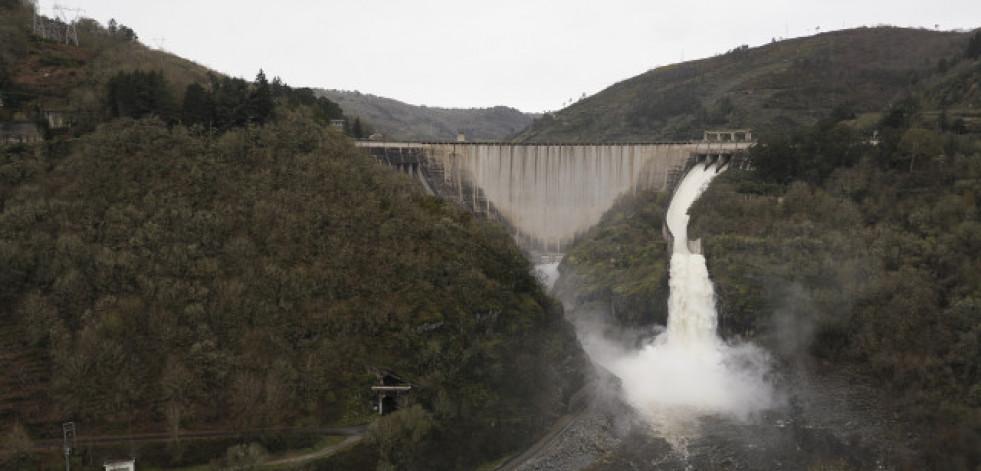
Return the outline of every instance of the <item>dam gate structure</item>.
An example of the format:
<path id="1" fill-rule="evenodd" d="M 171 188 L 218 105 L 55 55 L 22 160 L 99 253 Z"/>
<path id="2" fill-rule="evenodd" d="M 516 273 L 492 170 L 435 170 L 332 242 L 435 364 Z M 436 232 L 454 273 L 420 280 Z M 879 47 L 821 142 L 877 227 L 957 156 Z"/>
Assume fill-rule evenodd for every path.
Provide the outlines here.
<path id="1" fill-rule="evenodd" d="M 559 257 L 573 239 L 595 225 L 620 196 L 644 190 L 672 190 L 687 170 L 698 163 L 726 163 L 737 166 L 747 165 L 746 151 L 753 144 L 748 131 L 725 134 L 726 138 L 715 138 L 725 131 L 713 131 L 712 140 L 640 143 L 606 143 L 592 144 L 570 143 L 546 144 L 460 142 L 395 142 L 359 141 L 357 145 L 382 162 L 412 176 L 431 194 L 451 200 L 479 215 L 502 223 L 535 263 Z"/>

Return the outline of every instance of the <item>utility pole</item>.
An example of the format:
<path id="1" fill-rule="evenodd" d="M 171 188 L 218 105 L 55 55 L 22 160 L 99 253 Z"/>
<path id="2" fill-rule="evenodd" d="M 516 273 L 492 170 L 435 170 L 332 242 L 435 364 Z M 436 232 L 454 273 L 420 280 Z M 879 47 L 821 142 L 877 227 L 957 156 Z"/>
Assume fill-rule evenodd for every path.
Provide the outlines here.
<path id="1" fill-rule="evenodd" d="M 77 30 L 78 21 L 81 15 L 85 11 L 80 8 L 76 7 L 74 10 L 70 10 L 74 13 L 71 19 L 71 22 L 67 25 L 66 40 L 66 44 L 72 44 L 79 47 L 78 35 Z"/>
<path id="2" fill-rule="evenodd" d="M 52 7 L 55 18 L 52 24 L 47 27 L 52 31 L 46 31 L 46 38 L 55 40 L 60 42 L 62 41 L 67 45 L 78 45 L 77 31 L 76 26 L 81 9 L 77 8 L 73 10 L 56 3 Z M 74 13 L 74 17 L 69 17 L 68 12 Z M 64 30 L 60 31 L 63 26 Z"/>
<path id="3" fill-rule="evenodd" d="M 76 440 L 76 431 L 74 422 L 67 422 L 63 424 L 64 447 L 66 471 L 70 471 L 70 457 L 72 448 L 75 446 Z"/>

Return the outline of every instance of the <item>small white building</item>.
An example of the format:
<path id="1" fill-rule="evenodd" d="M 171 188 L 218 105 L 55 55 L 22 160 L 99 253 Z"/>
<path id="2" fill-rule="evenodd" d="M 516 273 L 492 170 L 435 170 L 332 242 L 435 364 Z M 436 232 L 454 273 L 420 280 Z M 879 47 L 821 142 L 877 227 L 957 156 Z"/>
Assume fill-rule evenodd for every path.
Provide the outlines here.
<path id="1" fill-rule="evenodd" d="M 125 460 L 106 462 L 104 464 L 104 471 L 135 471 L 135 462 L 134 458 L 129 460 Z"/>
<path id="2" fill-rule="evenodd" d="M 64 129 L 69 127 L 68 121 L 65 118 L 64 112 L 56 110 L 46 110 L 42 112 L 42 116 L 47 120 L 49 129 Z"/>

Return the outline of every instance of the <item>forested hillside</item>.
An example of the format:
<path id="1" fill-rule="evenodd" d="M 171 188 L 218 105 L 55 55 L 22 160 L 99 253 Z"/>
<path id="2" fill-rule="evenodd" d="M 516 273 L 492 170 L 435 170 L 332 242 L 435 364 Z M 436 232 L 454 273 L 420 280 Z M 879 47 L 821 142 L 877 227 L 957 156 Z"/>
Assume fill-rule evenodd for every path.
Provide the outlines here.
<path id="1" fill-rule="evenodd" d="M 9 6 L 0 5 L 5 14 L 0 17 L 0 102 L 0 122 L 34 124 L 42 138 L 79 136 L 92 131 L 98 124 L 121 116 L 137 118 L 154 114 L 169 124 L 199 125 L 220 130 L 262 121 L 273 114 L 273 101 L 279 100 L 289 107 L 308 107 L 315 110 L 313 118 L 321 122 L 345 119 L 347 134 L 353 134 L 356 117 L 347 117 L 336 103 L 317 95 L 309 88 L 294 89 L 275 77 L 269 79 L 259 67 L 254 81 L 220 75 L 188 60 L 147 47 L 138 41 L 137 33 L 124 25 L 114 22 L 106 28 L 94 20 L 82 18 L 76 25 L 80 45 L 71 45 L 43 38 L 31 33 L 32 11 L 18 0 L 8 0 Z M 369 122 L 361 122 L 362 130 L 370 129 Z"/>
<path id="2" fill-rule="evenodd" d="M 702 130 L 722 128 L 784 129 L 813 124 L 836 108 L 845 105 L 867 124 L 873 124 L 892 101 L 909 93 L 931 89 L 939 93 L 937 111 L 945 107 L 951 120 L 962 119 L 976 132 L 981 130 L 978 110 L 981 106 L 981 91 L 967 83 L 950 88 L 936 87 L 941 82 L 956 81 L 972 64 L 965 61 L 964 48 L 971 34 L 884 27 L 829 32 L 809 37 L 778 41 L 757 48 L 739 47 L 714 57 L 660 67 L 612 86 L 567 108 L 536 120 L 517 140 L 534 142 L 575 141 L 642 141 L 702 138 Z"/>
<path id="3" fill-rule="evenodd" d="M 32 449 L 31 440 L 61 438 L 63 422 L 74 421 L 84 437 L 167 432 L 166 444 L 131 443 L 125 451 L 146 466 L 253 465 L 226 457 L 224 441 L 203 450 L 180 437 L 188 430 L 240 431 L 232 444 L 249 444 L 254 429 L 358 424 L 375 418 L 377 373 L 391 371 L 414 386 L 398 403 L 402 411 L 375 421 L 358 453 L 361 466 L 403 469 L 465 469 L 495 460 L 536 438 L 582 382 L 584 359 L 559 305 L 544 295 L 526 260 L 503 230 L 422 192 L 411 180 L 372 160 L 327 123 L 341 111 L 331 101 L 258 75 L 254 81 L 220 76 L 144 46 L 92 22 L 78 49 L 29 36 L 22 3 L 2 3 L 3 33 L 24 47 L 4 50 L 5 82 L 0 83 L 9 119 L 28 119 L 34 103 L 62 100 L 73 127 L 48 131 L 43 142 L 0 142 L 0 437 L 0 469 L 43 469 L 64 465 L 62 454 Z M 117 458 L 89 445 L 84 456 L 72 455 L 73 469 L 101 469 L 102 459 Z M 35 67 L 66 78 L 60 89 L 40 88 L 28 79 Z"/>
<path id="4" fill-rule="evenodd" d="M 976 195 L 981 189 L 981 140 L 967 140 L 951 139 L 946 154 L 939 145 L 931 150 L 897 150 L 893 155 L 914 151 L 920 162 L 896 162 L 885 149 L 862 149 L 860 140 L 851 140 L 854 161 L 831 170 L 825 179 L 813 180 L 796 176 L 786 185 L 770 186 L 760 173 L 732 172 L 707 191 L 695 212 L 695 232 L 704 238 L 711 270 L 724 306 L 727 330 L 737 333 L 758 333 L 778 352 L 789 357 L 808 355 L 846 367 L 864 379 L 883 385 L 893 398 L 892 406 L 930 432 L 919 451 L 928 468 L 973 469 L 981 462 L 981 306 L 977 291 L 981 283 L 981 236 Z M 906 131 L 906 137 L 921 133 L 915 129 Z"/>
<path id="5" fill-rule="evenodd" d="M 3 343 L 24 370 L 5 369 L 4 380 L 10 392 L 2 401 L 4 424 L 21 423 L 36 437 L 53 435 L 61 421 L 72 418 L 91 431 L 122 433 L 181 428 L 223 427 L 242 428 L 360 422 L 368 418 L 373 401 L 369 387 L 377 381 L 365 365 L 382 366 L 424 386 L 411 401 L 425 406 L 413 457 L 382 455 L 398 463 L 428 459 L 435 468 L 492 457 L 526 440 L 557 406 L 554 396 L 571 390 L 564 368 L 577 369 L 577 348 L 558 308 L 544 298 L 523 257 L 504 232 L 415 190 L 411 182 L 368 160 L 338 135 L 310 126 L 309 118 L 296 113 L 260 128 L 230 131 L 216 138 L 154 120 L 117 120 L 64 149 L 3 148 L 0 172 L 3 176 L 0 252 Z M 439 458 L 423 452 L 436 434 L 459 447 L 476 446 L 470 437 L 481 436 L 479 451 Z"/>
<path id="6" fill-rule="evenodd" d="M 338 103 L 350 114 L 360 116 L 371 122 L 375 129 L 389 139 L 402 140 L 455 140 L 459 132 L 464 133 L 468 140 L 485 141 L 499 141 L 507 139 L 526 128 L 532 122 L 533 116 L 512 108 L 502 106 L 482 109 L 452 109 L 410 105 L 391 99 L 355 92 L 349 92 L 334 90 L 319 90 L 320 94 Z"/>
<path id="7" fill-rule="evenodd" d="M 940 105 L 969 109 L 981 79 L 981 34 L 976 33 L 961 51 L 959 72 L 918 93 L 899 97 L 879 112 L 877 121 L 865 123 L 846 108 L 837 108 L 813 125 L 790 129 L 764 128 L 751 154 L 752 170 L 730 170 L 716 179 L 692 209 L 691 237 L 701 238 L 718 296 L 720 331 L 724 336 L 750 338 L 766 346 L 790 369 L 819 363 L 883 390 L 889 410 L 913 424 L 919 439 L 911 443 L 916 459 L 899 463 L 903 469 L 976 469 L 981 463 L 981 247 L 978 195 L 981 190 L 981 134 L 945 114 Z M 607 334 L 615 338 L 621 326 L 663 324 L 667 299 L 666 246 L 660 230 L 669 195 L 641 194 L 623 200 L 600 224 L 574 245 L 560 267 L 559 292 L 573 310 L 607 326 Z M 875 142 L 865 138 L 878 130 Z"/>

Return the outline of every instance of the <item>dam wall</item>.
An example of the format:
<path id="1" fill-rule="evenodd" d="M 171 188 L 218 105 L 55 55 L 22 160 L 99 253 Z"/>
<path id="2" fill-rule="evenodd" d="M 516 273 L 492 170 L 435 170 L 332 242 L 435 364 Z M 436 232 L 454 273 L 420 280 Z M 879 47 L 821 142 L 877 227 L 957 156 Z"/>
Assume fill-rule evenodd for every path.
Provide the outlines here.
<path id="1" fill-rule="evenodd" d="M 620 196 L 642 190 L 668 190 L 696 160 L 711 156 L 727 158 L 746 149 L 751 142 L 669 142 L 642 144 L 511 144 L 489 143 L 398 143 L 365 141 L 358 144 L 380 160 L 414 176 L 432 193 L 453 200 L 477 213 L 502 222 L 524 249 L 533 254 L 562 253 L 569 242 L 595 224 Z"/>

